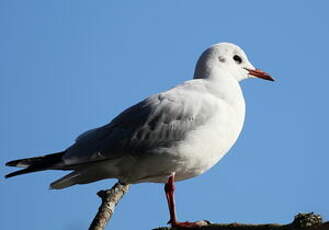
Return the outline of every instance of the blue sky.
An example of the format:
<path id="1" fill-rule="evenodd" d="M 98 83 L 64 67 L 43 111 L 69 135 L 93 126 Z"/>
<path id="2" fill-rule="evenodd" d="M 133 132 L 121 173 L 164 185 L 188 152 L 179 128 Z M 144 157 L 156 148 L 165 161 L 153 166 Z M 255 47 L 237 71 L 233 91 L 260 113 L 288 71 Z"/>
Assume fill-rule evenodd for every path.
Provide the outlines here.
<path id="1" fill-rule="evenodd" d="M 328 82 L 329 24 L 328 1 L 209 1 L 180 0 L 162 1 L 74 1 L 62 0 L 50 1 L 34 0 L 30 1 L 2 0 L 0 4 L 0 104 L 1 108 L 0 119 L 0 174 L 4 175 L 12 170 L 3 166 L 6 161 L 59 151 L 72 144 L 75 137 L 83 131 L 107 123 L 121 111 L 147 96 L 167 89 L 183 81 L 191 79 L 196 61 L 203 50 L 216 42 L 227 41 L 235 43 L 244 49 L 255 66 L 271 73 L 278 80 L 274 83 L 260 80 L 249 80 L 242 83 L 247 105 L 247 114 L 244 129 L 237 143 L 219 164 L 203 175 L 177 184 L 177 197 L 178 213 L 180 220 L 193 220 L 206 219 L 216 222 L 235 222 L 258 223 L 274 222 L 288 223 L 297 212 L 316 212 L 329 219 L 328 150 Z M 108 180 L 58 191 L 48 191 L 48 184 L 65 173 L 50 171 L 0 181 L 0 229 L 50 229 L 87 229 L 99 205 L 96 191 L 111 187 L 115 180 Z M 169 218 L 162 184 L 140 184 L 134 186 L 119 205 L 108 228 L 127 230 L 133 226 L 144 230 L 165 225 Z"/>

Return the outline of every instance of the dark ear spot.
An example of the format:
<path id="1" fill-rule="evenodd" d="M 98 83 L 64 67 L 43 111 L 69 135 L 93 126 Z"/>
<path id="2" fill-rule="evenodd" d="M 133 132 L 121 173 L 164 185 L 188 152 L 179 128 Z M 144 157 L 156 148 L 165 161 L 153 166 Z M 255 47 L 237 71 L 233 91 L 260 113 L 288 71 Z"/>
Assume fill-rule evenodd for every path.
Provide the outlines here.
<path id="1" fill-rule="evenodd" d="M 225 63 L 225 61 L 226 61 L 224 57 L 220 56 L 219 55 L 218 59 L 220 62 Z"/>

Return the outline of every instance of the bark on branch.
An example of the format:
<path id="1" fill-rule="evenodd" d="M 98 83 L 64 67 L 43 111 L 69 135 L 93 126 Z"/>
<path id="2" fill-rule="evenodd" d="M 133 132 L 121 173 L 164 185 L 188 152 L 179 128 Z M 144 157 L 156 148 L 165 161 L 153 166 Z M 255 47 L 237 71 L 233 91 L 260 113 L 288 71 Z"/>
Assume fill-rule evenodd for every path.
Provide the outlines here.
<path id="1" fill-rule="evenodd" d="M 323 223 L 321 216 L 311 213 L 304 214 L 298 214 L 294 219 L 293 223 L 283 225 L 279 224 L 242 224 L 238 223 L 226 224 L 211 224 L 206 221 L 204 226 L 200 227 L 192 228 L 188 228 L 188 230 L 325 230 L 329 230 L 329 222 Z M 164 227 L 160 227 L 152 230 L 187 230 L 186 228 L 178 228 Z"/>
<path id="2" fill-rule="evenodd" d="M 99 208 L 98 212 L 94 218 L 89 228 L 89 230 L 104 230 L 106 225 L 113 214 L 116 206 L 120 200 L 128 190 L 130 185 L 129 184 L 123 185 L 119 183 L 116 183 L 111 189 L 107 190 L 102 190 L 97 193 L 97 194 L 102 200 L 102 202 Z"/>

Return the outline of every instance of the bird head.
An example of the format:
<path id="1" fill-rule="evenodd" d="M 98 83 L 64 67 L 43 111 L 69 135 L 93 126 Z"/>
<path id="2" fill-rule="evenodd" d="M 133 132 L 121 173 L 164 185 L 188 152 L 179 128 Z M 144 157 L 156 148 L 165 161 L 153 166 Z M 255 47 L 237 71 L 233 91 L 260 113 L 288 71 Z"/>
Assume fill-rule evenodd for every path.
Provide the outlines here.
<path id="1" fill-rule="evenodd" d="M 267 73 L 255 68 L 249 61 L 247 56 L 243 50 L 239 47 L 231 43 L 219 43 L 212 46 L 205 50 L 198 60 L 195 71 L 194 78 L 218 78 L 222 76 L 222 75 L 231 76 L 238 81 L 240 81 L 249 78 L 258 78 L 271 81 L 275 80 Z"/>

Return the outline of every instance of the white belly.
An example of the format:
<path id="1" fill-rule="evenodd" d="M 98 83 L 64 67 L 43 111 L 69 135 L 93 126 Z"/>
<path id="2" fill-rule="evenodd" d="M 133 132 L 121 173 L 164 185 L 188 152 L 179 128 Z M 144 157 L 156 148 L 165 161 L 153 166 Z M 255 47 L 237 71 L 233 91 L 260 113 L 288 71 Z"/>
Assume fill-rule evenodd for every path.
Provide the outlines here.
<path id="1" fill-rule="evenodd" d="M 133 168 L 128 177 L 123 178 L 124 181 L 131 183 L 151 182 L 160 183 L 166 183 L 169 176 L 173 173 L 175 173 L 175 181 L 184 180 L 194 177 L 203 173 L 216 164 L 230 149 L 236 141 L 241 131 L 243 125 L 245 112 L 244 102 L 239 106 L 233 107 L 220 101 L 219 110 L 219 116 L 213 118 L 204 125 L 191 132 L 184 141 L 180 142 L 177 146 L 172 147 L 167 153 L 153 155 L 142 161 L 135 162 L 131 159 Z M 126 163 L 130 159 L 125 159 Z"/>

